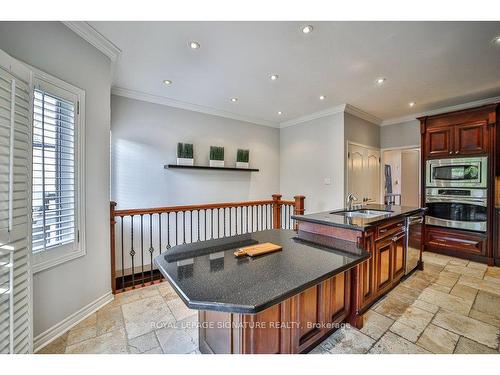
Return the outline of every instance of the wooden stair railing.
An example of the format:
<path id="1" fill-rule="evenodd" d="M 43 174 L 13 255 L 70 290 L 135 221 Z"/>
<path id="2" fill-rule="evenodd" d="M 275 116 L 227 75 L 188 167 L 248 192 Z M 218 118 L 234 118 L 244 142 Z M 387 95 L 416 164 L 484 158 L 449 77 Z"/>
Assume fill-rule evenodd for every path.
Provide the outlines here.
<path id="1" fill-rule="evenodd" d="M 296 229 L 296 223 L 290 218 L 294 214 L 304 214 L 304 196 L 294 196 L 294 200 L 282 200 L 282 194 L 273 194 L 270 200 L 218 203 L 195 205 L 116 210 L 117 202 L 110 202 L 110 237 L 111 283 L 113 294 L 161 282 L 162 276 L 153 264 L 153 257 L 179 244 L 194 242 L 269 229 Z"/>

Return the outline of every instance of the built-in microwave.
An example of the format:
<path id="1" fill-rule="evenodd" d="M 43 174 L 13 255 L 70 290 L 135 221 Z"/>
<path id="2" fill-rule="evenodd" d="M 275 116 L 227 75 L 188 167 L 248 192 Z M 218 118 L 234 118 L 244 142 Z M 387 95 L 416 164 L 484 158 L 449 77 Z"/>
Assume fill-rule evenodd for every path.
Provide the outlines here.
<path id="1" fill-rule="evenodd" d="M 471 157 L 467 158 L 453 158 L 428 160 L 426 166 L 426 187 L 456 187 L 479 188 L 487 188 L 487 178 L 488 174 L 487 163 L 487 157 Z"/>

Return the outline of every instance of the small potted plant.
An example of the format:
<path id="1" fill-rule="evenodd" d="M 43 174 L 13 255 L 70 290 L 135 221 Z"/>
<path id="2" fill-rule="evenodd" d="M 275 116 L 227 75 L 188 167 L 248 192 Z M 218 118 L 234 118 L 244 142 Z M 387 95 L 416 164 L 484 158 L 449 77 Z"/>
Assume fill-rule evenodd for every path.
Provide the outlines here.
<path id="1" fill-rule="evenodd" d="M 210 148 L 210 167 L 224 167 L 224 147 L 212 146 Z"/>
<path id="2" fill-rule="evenodd" d="M 239 168 L 249 168 L 249 150 L 238 149 L 237 152 L 237 156 L 236 167 Z"/>
<path id="3" fill-rule="evenodd" d="M 193 152 L 193 144 L 183 143 L 178 143 L 177 148 L 177 165 L 183 165 L 192 166 L 194 165 Z"/>

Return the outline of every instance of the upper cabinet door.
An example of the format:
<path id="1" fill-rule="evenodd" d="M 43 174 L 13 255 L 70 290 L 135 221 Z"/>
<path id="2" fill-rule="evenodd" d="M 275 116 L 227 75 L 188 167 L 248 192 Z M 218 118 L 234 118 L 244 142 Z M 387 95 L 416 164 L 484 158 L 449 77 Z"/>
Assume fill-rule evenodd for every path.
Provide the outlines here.
<path id="1" fill-rule="evenodd" d="M 463 124 L 454 126 L 454 155 L 467 155 L 484 154 L 488 152 L 488 125 L 486 120 L 472 123 Z"/>
<path id="2" fill-rule="evenodd" d="M 426 142 L 427 157 L 448 157 L 454 154 L 453 148 L 452 131 L 452 127 L 440 127 L 438 128 L 433 128 L 427 129 L 427 133 L 425 138 Z"/>

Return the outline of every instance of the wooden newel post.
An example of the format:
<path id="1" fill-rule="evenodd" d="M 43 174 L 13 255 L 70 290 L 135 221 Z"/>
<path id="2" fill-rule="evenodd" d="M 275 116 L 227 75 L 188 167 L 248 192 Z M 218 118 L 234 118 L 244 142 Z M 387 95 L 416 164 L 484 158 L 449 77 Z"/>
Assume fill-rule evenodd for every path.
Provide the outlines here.
<path id="1" fill-rule="evenodd" d="M 280 194 L 274 194 L 272 195 L 273 201 L 273 205 L 272 203 L 273 209 L 273 229 L 280 229 L 281 227 L 281 205 L 282 207 L 281 199 L 282 195 Z"/>
<path id="2" fill-rule="evenodd" d="M 295 202 L 294 207 L 294 215 L 300 215 L 304 214 L 304 202 L 305 196 L 299 195 L 295 196 L 294 197 Z M 297 231 L 298 229 L 298 224 L 296 221 L 294 225 L 294 230 Z"/>
<path id="3" fill-rule="evenodd" d="M 111 268 L 111 283 L 112 293 L 116 295 L 116 278 L 115 251 L 115 223 L 116 225 L 115 216 L 115 208 L 118 203 L 111 201 L 110 204 L 110 246 Z"/>

